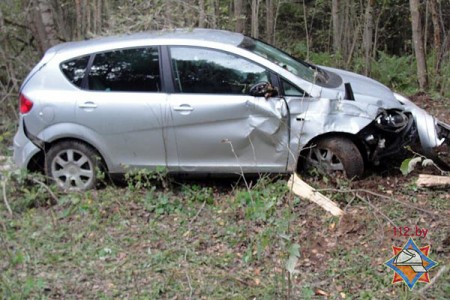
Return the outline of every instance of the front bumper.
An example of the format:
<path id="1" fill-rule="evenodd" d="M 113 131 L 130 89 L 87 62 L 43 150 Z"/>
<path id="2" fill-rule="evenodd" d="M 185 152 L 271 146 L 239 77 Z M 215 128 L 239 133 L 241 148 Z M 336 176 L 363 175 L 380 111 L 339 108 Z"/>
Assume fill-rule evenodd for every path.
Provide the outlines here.
<path id="1" fill-rule="evenodd" d="M 450 146 L 450 125 L 443 122 L 430 115 L 429 113 L 422 109 L 405 97 L 395 93 L 396 98 L 404 105 L 406 111 L 411 112 L 414 118 L 420 143 L 420 149 L 418 149 L 422 154 L 431 159 L 440 166 L 443 170 L 448 171 L 450 170 L 450 164 L 440 156 L 437 149 L 445 145 Z"/>

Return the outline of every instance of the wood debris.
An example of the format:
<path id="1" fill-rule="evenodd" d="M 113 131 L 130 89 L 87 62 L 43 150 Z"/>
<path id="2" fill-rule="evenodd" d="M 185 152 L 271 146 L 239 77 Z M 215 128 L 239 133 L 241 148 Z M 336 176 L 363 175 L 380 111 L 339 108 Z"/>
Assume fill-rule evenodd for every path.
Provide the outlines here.
<path id="1" fill-rule="evenodd" d="M 291 191 L 302 199 L 306 199 L 311 201 L 322 207 L 322 208 L 330 213 L 334 216 L 342 216 L 344 213 L 342 209 L 340 209 L 338 205 L 327 197 L 323 195 L 315 189 L 305 182 L 294 173 L 291 177 L 288 182 L 288 186 Z"/>
<path id="2" fill-rule="evenodd" d="M 419 177 L 416 183 L 418 187 L 439 187 L 443 188 L 446 187 L 450 187 L 450 176 L 442 176 L 423 174 L 419 174 Z"/>

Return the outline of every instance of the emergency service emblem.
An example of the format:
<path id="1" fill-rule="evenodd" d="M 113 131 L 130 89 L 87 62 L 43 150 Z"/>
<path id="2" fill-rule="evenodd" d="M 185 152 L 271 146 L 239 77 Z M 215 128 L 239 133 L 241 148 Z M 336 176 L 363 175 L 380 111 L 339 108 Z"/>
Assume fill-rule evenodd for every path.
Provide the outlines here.
<path id="1" fill-rule="evenodd" d="M 428 257 L 432 246 L 428 245 L 423 247 L 418 247 L 411 237 L 403 247 L 392 246 L 394 256 L 384 263 L 387 267 L 391 268 L 394 272 L 393 284 L 404 282 L 411 291 L 417 282 L 421 282 L 430 283 L 430 278 L 429 271 L 439 264 Z"/>

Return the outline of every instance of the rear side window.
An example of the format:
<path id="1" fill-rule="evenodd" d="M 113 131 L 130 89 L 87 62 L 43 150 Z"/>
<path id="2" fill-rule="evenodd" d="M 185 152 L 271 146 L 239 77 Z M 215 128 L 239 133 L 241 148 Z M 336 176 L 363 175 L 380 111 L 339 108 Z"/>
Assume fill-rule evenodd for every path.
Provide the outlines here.
<path id="1" fill-rule="evenodd" d="M 88 90 L 107 91 L 145 92 L 158 92 L 161 90 L 158 49 L 156 47 L 144 47 L 146 48 L 125 49 L 96 54 L 88 76 Z"/>
<path id="2" fill-rule="evenodd" d="M 82 84 L 83 79 L 85 75 L 87 67 L 89 60 L 89 56 L 84 56 L 82 57 L 77 58 L 61 63 L 60 68 L 62 69 L 61 70 L 65 76 L 71 83 L 80 88 Z"/>

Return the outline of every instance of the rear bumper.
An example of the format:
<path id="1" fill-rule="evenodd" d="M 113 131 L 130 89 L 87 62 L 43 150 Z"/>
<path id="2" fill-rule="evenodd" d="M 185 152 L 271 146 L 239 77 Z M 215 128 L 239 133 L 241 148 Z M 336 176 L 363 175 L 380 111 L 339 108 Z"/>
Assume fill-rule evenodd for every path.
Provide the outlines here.
<path id="1" fill-rule="evenodd" d="M 16 165 L 20 168 L 27 168 L 30 161 L 34 155 L 38 153 L 41 150 L 30 141 L 26 136 L 24 132 L 24 128 L 21 124 L 14 138 L 13 145 L 14 150 L 13 155 L 13 159 Z"/>

